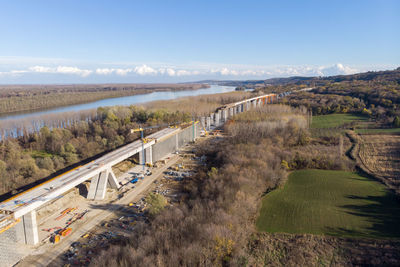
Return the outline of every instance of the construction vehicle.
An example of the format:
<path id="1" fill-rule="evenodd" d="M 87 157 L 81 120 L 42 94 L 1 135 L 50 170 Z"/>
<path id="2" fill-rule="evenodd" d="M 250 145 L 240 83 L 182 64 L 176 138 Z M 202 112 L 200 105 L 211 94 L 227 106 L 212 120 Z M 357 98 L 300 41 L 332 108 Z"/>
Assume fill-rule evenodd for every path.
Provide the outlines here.
<path id="1" fill-rule="evenodd" d="M 138 178 L 137 177 L 133 179 L 129 182 L 133 184 L 138 182 Z"/>

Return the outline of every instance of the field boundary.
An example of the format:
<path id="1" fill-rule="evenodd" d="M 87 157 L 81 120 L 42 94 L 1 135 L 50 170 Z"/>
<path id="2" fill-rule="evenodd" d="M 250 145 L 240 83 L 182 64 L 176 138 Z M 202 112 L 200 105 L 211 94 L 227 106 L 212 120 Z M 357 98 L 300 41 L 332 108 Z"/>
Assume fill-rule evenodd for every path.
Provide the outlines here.
<path id="1" fill-rule="evenodd" d="M 389 181 L 382 176 L 378 175 L 374 173 L 368 168 L 359 155 L 361 141 L 357 133 L 356 133 L 352 130 L 348 130 L 350 131 L 346 131 L 346 136 L 349 138 L 353 145 L 350 149 L 349 153 L 349 157 L 354 160 L 356 161 L 356 167 L 359 172 L 378 181 L 386 186 L 389 190 L 393 192 L 398 196 L 400 196 L 400 191 L 393 186 Z"/>

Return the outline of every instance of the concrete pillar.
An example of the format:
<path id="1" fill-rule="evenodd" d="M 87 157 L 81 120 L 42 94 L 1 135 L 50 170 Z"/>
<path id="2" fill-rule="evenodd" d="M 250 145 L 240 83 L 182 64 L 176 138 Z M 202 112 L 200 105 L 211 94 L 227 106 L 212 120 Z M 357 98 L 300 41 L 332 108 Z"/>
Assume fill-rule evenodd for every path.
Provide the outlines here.
<path id="1" fill-rule="evenodd" d="M 206 130 L 209 131 L 210 131 L 211 125 L 211 117 L 207 117 L 206 120 Z"/>
<path id="2" fill-rule="evenodd" d="M 116 177 L 111 168 L 109 169 L 108 170 L 108 183 L 110 187 L 110 188 L 117 189 L 120 187 L 120 186 L 117 179 L 116 178 Z"/>
<path id="3" fill-rule="evenodd" d="M 195 141 L 197 136 L 196 137 L 197 131 L 196 127 L 197 129 L 197 127 L 195 122 L 194 121 L 191 127 L 192 127 L 192 132 L 191 137 L 192 135 L 192 139 L 193 143 Z"/>
<path id="4" fill-rule="evenodd" d="M 249 111 L 250 109 L 250 101 L 246 101 L 246 111 Z"/>
<path id="5" fill-rule="evenodd" d="M 220 124 L 220 114 L 218 113 L 215 114 L 214 124 L 217 128 Z"/>
<path id="6" fill-rule="evenodd" d="M 256 100 L 253 100 L 252 102 L 251 100 L 253 108 L 256 108 L 257 107 L 256 102 Z"/>
<path id="7" fill-rule="evenodd" d="M 232 106 L 230 109 L 229 107 L 229 117 L 231 117 L 235 114 L 234 113 Z"/>
<path id="8" fill-rule="evenodd" d="M 152 146 L 151 146 L 145 149 L 145 163 L 148 163 L 153 164 L 152 155 Z M 178 135 L 179 134 L 176 134 L 176 138 Z"/>
<path id="9" fill-rule="evenodd" d="M 144 165 L 145 163 L 145 156 L 143 152 L 144 151 L 140 151 L 139 153 L 138 151 L 139 157 L 139 163 L 140 165 Z"/>
<path id="10" fill-rule="evenodd" d="M 175 151 L 178 151 L 179 149 L 179 134 L 176 134 L 175 137 Z"/>
<path id="11" fill-rule="evenodd" d="M 95 197 L 97 189 L 98 184 L 99 174 L 95 175 L 91 180 L 89 189 L 88 193 L 87 198 L 92 200 L 96 198 Z"/>
<path id="12" fill-rule="evenodd" d="M 211 125 L 215 125 L 215 115 L 216 114 L 212 113 L 210 115 L 210 123 Z"/>
<path id="13" fill-rule="evenodd" d="M 223 121 L 226 122 L 227 122 L 228 116 L 228 111 L 229 110 L 225 109 L 222 111 L 223 115 Z"/>
<path id="14" fill-rule="evenodd" d="M 100 200 L 104 199 L 106 192 L 107 188 L 108 176 L 108 171 L 102 171 L 99 176 L 99 180 L 96 192 L 95 199 L 96 200 Z"/>
<path id="15" fill-rule="evenodd" d="M 206 128 L 205 119 L 205 117 L 201 117 L 200 120 L 201 126 L 204 128 Z"/>
<path id="16" fill-rule="evenodd" d="M 35 245 L 39 243 L 39 239 L 38 232 L 36 217 L 36 211 L 34 210 L 30 212 L 21 217 L 21 222 L 17 224 L 20 226 L 16 229 L 19 233 L 17 233 L 17 238 L 23 242 L 21 243 L 24 243 L 30 245 Z"/>
<path id="17" fill-rule="evenodd" d="M 219 122 L 219 126 L 221 124 L 222 120 L 222 110 L 218 110 Z"/>

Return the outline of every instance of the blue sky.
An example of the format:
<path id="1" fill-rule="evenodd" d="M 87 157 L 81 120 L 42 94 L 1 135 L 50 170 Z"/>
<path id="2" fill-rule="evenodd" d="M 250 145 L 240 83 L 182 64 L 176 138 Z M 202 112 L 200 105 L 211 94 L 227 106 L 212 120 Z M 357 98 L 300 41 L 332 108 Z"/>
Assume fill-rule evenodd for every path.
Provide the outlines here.
<path id="1" fill-rule="evenodd" d="M 54 0 L 44 1 L 40 0 L 12 1 L 0 0 L 0 83 L 141 82 L 170 82 L 206 79 L 262 79 L 270 77 L 300 75 L 327 75 L 394 68 L 400 66 L 400 1 L 393 0 L 301 1 L 216 1 L 167 1 L 146 1 Z"/>

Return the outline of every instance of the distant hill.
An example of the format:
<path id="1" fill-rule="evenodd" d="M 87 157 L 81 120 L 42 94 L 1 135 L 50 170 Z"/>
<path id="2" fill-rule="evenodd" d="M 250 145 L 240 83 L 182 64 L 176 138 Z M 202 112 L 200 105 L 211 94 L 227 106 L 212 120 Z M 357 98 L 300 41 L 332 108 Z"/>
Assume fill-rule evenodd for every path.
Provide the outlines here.
<path id="1" fill-rule="evenodd" d="M 324 77 L 308 77 L 296 76 L 284 78 L 272 78 L 264 80 L 251 80 L 239 81 L 225 80 L 221 81 L 215 80 L 199 81 L 199 83 L 205 83 L 222 85 L 231 86 L 238 86 L 250 88 L 259 87 L 264 87 L 270 85 L 279 85 L 298 84 L 315 85 L 322 84 L 326 81 L 335 82 L 350 81 L 354 81 L 358 80 L 363 81 L 392 81 L 396 82 L 400 84 L 400 67 L 394 70 L 378 71 L 371 71 L 367 72 L 348 75 L 340 75 Z"/>

